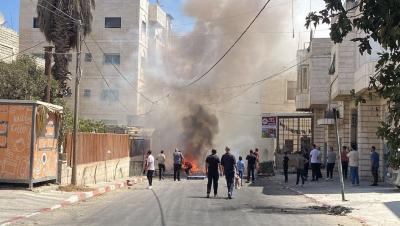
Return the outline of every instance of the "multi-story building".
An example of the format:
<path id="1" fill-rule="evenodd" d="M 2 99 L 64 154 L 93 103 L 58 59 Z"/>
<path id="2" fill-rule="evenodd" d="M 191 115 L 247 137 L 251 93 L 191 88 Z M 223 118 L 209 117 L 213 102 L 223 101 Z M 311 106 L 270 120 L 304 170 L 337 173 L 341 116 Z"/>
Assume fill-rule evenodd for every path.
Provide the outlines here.
<path id="1" fill-rule="evenodd" d="M 380 121 L 385 119 L 386 102 L 382 99 L 368 92 L 370 77 L 374 75 L 376 62 L 378 58 L 377 52 L 382 48 L 376 43 L 372 43 L 373 50 L 371 55 L 366 54 L 362 55 L 360 54 L 356 44 L 350 40 L 363 35 L 359 32 L 353 31 L 344 39 L 342 43 L 335 44 L 331 43 L 326 39 L 312 39 L 309 49 L 299 51 L 298 60 L 301 61 L 305 58 L 305 62 L 314 60 L 315 45 L 320 45 L 321 60 L 317 65 L 318 70 L 314 70 L 311 63 L 305 64 L 300 64 L 298 72 L 298 88 L 296 100 L 296 109 L 302 111 L 307 110 L 313 112 L 314 122 L 314 142 L 325 151 L 330 145 L 337 150 L 336 132 L 334 126 L 332 111 L 333 107 L 337 109 L 339 113 L 338 127 L 341 145 L 357 149 L 359 153 L 359 164 L 360 178 L 367 179 L 371 177 L 370 168 L 370 152 L 371 146 L 375 146 L 383 162 L 384 156 L 384 141 L 377 137 L 376 133 Z M 367 101 L 356 104 L 354 94 L 362 97 Z M 349 12 L 350 16 L 355 16 L 359 13 L 356 9 Z M 354 1 L 347 1 L 347 7 L 351 7 Z M 379 171 L 383 177 L 384 168 L 384 164 L 381 164 L 382 169 Z M 303 78 L 307 72 L 307 79 Z M 322 46 L 318 43 L 324 43 Z"/>
<path id="2" fill-rule="evenodd" d="M 9 62 L 15 60 L 17 56 L 16 53 L 18 53 L 19 49 L 19 36 L 17 32 L 13 30 L 2 25 L 0 25 L 0 61 Z"/>
<path id="3" fill-rule="evenodd" d="M 93 14 L 92 33 L 85 38 L 82 56 L 82 69 L 83 73 L 81 83 L 79 112 L 81 117 L 99 120 L 112 125 L 126 125 L 131 126 L 136 125 L 145 109 L 141 109 L 141 102 L 151 101 L 151 97 L 147 97 L 142 94 L 144 79 L 144 73 L 143 66 L 148 54 L 150 25 L 160 20 L 159 15 L 165 14 L 158 5 L 152 6 L 148 0 L 120 0 L 116 1 L 104 0 L 97 0 Z M 44 36 L 38 28 L 36 6 L 38 0 L 21 0 L 20 11 L 20 31 L 21 37 L 20 46 L 31 46 L 44 40 Z M 31 55 L 43 56 L 43 47 L 50 43 L 44 43 L 30 50 Z M 75 55 L 73 50 L 70 54 L 70 70 L 75 77 L 75 63 L 72 59 Z M 156 15 L 151 16 L 153 7 L 157 9 Z M 170 24 L 166 16 L 164 24 Z M 168 26 L 163 26 L 158 29 L 170 28 Z M 70 86 L 74 88 L 73 79 Z M 73 98 L 69 98 L 71 103 Z"/>

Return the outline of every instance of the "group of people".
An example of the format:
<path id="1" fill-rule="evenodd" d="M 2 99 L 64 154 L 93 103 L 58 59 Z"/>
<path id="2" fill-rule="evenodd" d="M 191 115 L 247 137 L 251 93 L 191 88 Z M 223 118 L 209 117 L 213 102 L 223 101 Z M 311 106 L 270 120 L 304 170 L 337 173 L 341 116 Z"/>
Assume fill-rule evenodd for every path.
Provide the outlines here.
<path id="1" fill-rule="evenodd" d="M 206 157 L 205 164 L 205 171 L 208 180 L 207 185 L 207 197 L 210 198 L 211 188 L 213 185 L 214 193 L 214 197 L 216 197 L 218 192 L 218 181 L 220 175 L 224 175 L 227 183 L 228 191 L 228 199 L 232 198 L 235 179 L 237 183 L 239 183 L 241 187 L 245 171 L 246 165 L 242 156 L 239 156 L 239 160 L 237 162 L 234 155 L 230 151 L 230 147 L 225 147 L 225 154 L 219 159 L 216 149 L 212 149 L 211 154 Z M 159 180 L 164 180 L 166 155 L 162 149 L 160 153 L 155 159 L 151 150 L 149 150 L 145 159 L 144 171 L 143 173 L 147 175 L 149 185 L 148 188 L 152 190 L 152 185 L 155 168 L 155 160 L 158 160 Z M 246 183 L 255 182 L 256 171 L 259 169 L 260 155 L 257 147 L 254 151 L 250 149 L 250 153 L 246 156 L 247 164 L 247 179 Z M 177 149 L 174 150 L 173 157 L 174 181 L 180 181 L 180 172 L 183 166 L 188 176 L 192 167 L 191 162 L 185 162 L 184 157 L 181 151 Z"/>
<path id="2" fill-rule="evenodd" d="M 159 153 L 155 159 L 153 155 L 151 150 L 149 150 L 146 155 L 144 163 L 144 172 L 142 173 L 146 174 L 148 181 L 149 185 L 148 188 L 151 189 L 152 187 L 153 176 L 155 171 L 155 161 L 156 159 L 158 163 L 159 175 L 159 179 L 160 181 L 164 179 L 165 179 L 165 175 L 166 165 L 165 167 L 166 156 L 163 149 L 162 151 L 161 149 L 160 155 Z M 190 171 L 192 167 L 192 166 L 190 162 L 184 162 L 184 158 L 183 155 L 181 151 L 175 148 L 175 152 L 173 154 L 174 181 L 178 180 L 179 182 L 180 180 L 180 171 L 182 170 L 182 166 L 184 166 L 185 171 L 188 176 Z"/>
<path id="3" fill-rule="evenodd" d="M 321 170 L 322 160 L 322 154 L 318 147 L 314 144 L 312 149 L 309 154 L 306 152 L 300 152 L 295 156 L 294 163 L 297 173 L 296 185 L 300 184 L 299 183 L 299 179 L 302 178 L 302 186 L 303 186 L 308 177 L 308 168 L 310 164 L 312 171 L 312 181 L 318 181 L 322 176 Z M 347 146 L 343 146 L 341 152 L 340 158 L 344 180 L 348 178 L 348 169 L 350 166 L 350 172 L 351 182 L 353 186 L 359 186 L 359 175 L 358 171 L 359 163 L 359 154 L 356 147 L 354 145 L 349 152 Z M 326 157 L 326 180 L 333 180 L 333 173 L 335 166 L 337 155 L 333 148 L 334 147 L 330 147 Z M 371 171 L 373 178 L 373 182 L 370 186 L 377 186 L 378 184 L 379 155 L 376 151 L 375 146 L 372 146 L 370 159 L 371 163 Z M 288 178 L 289 158 L 286 152 L 283 158 L 283 165 L 285 180 L 286 184 L 288 182 Z"/>
<path id="4" fill-rule="evenodd" d="M 241 155 L 238 162 L 235 157 L 230 151 L 230 147 L 225 147 L 225 153 L 220 159 L 217 154 L 217 151 L 214 149 L 211 150 L 211 154 L 206 158 L 205 165 L 206 173 L 208 181 L 207 184 L 207 198 L 210 198 L 211 189 L 213 186 L 214 197 L 217 197 L 218 191 L 218 183 L 219 177 L 224 175 L 226 180 L 228 191 L 228 199 L 232 199 L 235 180 L 237 177 L 236 182 L 242 186 L 243 177 L 245 168 L 245 163 Z M 251 149 L 249 154 L 246 158 L 247 162 L 247 183 L 250 183 L 250 177 L 254 183 L 255 181 L 255 170 L 258 169 L 260 156 L 257 147 L 254 152 Z"/>

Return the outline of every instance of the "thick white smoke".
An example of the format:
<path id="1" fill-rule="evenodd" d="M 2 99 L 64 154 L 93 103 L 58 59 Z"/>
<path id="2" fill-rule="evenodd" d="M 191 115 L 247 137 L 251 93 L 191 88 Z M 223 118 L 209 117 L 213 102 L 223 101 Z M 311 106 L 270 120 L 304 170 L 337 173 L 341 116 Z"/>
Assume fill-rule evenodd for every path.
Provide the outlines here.
<path id="1" fill-rule="evenodd" d="M 259 105 L 242 104 L 236 100 L 241 99 L 262 101 L 262 96 L 266 93 L 262 85 L 249 88 L 249 86 L 226 88 L 240 84 L 251 82 L 279 71 L 295 60 L 295 51 L 289 51 L 297 48 L 298 42 L 292 38 L 290 1 L 285 0 L 273 1 L 261 15 L 248 32 L 229 54 L 203 79 L 191 87 L 183 88 L 193 79 L 205 72 L 230 46 L 250 22 L 261 8 L 264 2 L 256 0 L 187 0 L 183 8 L 186 15 L 194 18 L 196 22 L 192 31 L 183 35 L 173 34 L 171 48 L 164 48 L 149 53 L 149 60 L 146 68 L 145 93 L 149 96 L 158 97 L 160 101 L 146 108 L 154 110 L 145 117 L 145 126 L 156 129 L 152 141 L 154 150 L 163 149 L 170 153 L 175 147 L 185 148 L 185 142 L 180 139 L 184 131 L 182 120 L 193 112 L 189 106 L 201 105 L 204 110 L 218 119 L 218 133 L 213 134 L 211 144 L 201 148 L 207 149 L 215 146 L 221 154 L 225 146 L 230 146 L 235 154 L 242 154 L 252 148 L 262 146 L 261 137 L 260 119 L 261 109 Z M 196 150 L 202 153 L 198 155 L 201 161 L 209 150 Z M 235 114 L 239 112 L 249 114 L 245 117 Z"/>

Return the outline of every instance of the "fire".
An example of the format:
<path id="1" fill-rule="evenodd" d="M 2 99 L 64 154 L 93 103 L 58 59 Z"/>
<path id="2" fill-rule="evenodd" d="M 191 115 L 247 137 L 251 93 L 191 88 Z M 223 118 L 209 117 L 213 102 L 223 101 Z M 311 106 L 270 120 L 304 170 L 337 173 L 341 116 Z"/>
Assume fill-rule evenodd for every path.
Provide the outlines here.
<path id="1" fill-rule="evenodd" d="M 193 173 L 199 173 L 204 172 L 204 169 L 201 167 L 200 166 L 198 160 L 193 157 L 193 156 L 189 154 L 190 155 L 186 155 L 185 158 L 183 165 L 183 168 L 186 169 L 191 166 L 190 172 Z"/>

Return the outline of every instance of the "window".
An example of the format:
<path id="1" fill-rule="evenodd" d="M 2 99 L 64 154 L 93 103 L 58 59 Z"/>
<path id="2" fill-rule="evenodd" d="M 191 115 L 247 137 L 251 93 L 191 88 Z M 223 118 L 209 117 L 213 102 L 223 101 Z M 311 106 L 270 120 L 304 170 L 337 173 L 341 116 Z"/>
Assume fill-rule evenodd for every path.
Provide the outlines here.
<path id="1" fill-rule="evenodd" d="M 113 90 L 109 89 L 111 90 L 103 90 L 101 95 L 101 99 L 104 101 L 113 101 L 111 102 L 119 100 L 119 91 L 117 90 Z"/>
<path id="2" fill-rule="evenodd" d="M 143 40 L 147 39 L 146 38 L 146 31 L 147 27 L 146 22 L 142 21 L 141 28 L 141 35 Z"/>
<path id="3" fill-rule="evenodd" d="M 82 96 L 86 97 L 90 97 L 91 95 L 91 90 L 89 89 L 84 89 L 84 95 Z"/>
<path id="4" fill-rule="evenodd" d="M 90 53 L 85 53 L 85 60 L 84 58 L 85 62 L 92 62 L 92 54 Z"/>
<path id="5" fill-rule="evenodd" d="M 120 54 L 104 54 L 104 64 L 108 64 L 119 65 L 120 63 Z"/>
<path id="6" fill-rule="evenodd" d="M 296 88 L 297 82 L 293 81 L 287 81 L 287 98 L 288 102 L 290 99 L 290 101 L 295 100 L 296 94 Z"/>
<path id="7" fill-rule="evenodd" d="M 33 20 L 33 28 L 39 28 L 39 22 L 37 17 L 34 17 Z"/>
<path id="8" fill-rule="evenodd" d="M 106 17 L 105 20 L 105 28 L 121 28 L 121 17 Z"/>
<path id="9" fill-rule="evenodd" d="M 301 78 L 302 90 L 308 90 L 308 69 L 307 67 L 303 67 L 302 69 Z"/>
<path id="10" fill-rule="evenodd" d="M 335 74 L 336 68 L 336 54 L 335 54 L 332 56 L 331 63 L 329 70 L 329 74 L 331 75 Z"/>

